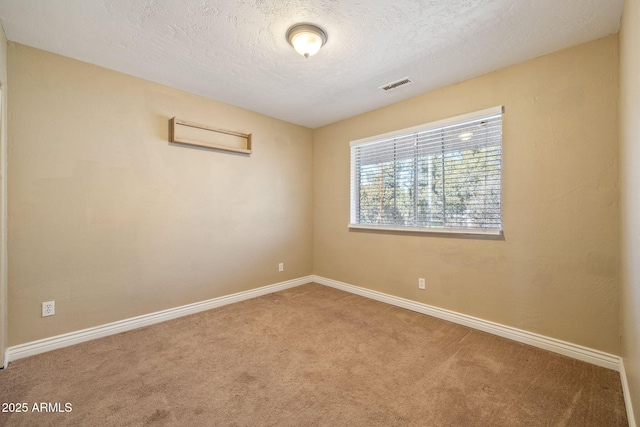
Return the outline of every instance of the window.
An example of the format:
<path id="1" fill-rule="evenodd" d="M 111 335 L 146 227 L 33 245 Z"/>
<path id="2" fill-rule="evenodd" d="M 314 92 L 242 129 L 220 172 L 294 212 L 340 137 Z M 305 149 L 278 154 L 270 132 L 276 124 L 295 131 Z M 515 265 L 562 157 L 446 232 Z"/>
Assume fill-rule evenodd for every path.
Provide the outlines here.
<path id="1" fill-rule="evenodd" d="M 350 227 L 395 230 L 484 234 L 502 234 L 501 193 L 502 106 L 489 109 L 382 135 L 351 142 L 351 204 Z"/>

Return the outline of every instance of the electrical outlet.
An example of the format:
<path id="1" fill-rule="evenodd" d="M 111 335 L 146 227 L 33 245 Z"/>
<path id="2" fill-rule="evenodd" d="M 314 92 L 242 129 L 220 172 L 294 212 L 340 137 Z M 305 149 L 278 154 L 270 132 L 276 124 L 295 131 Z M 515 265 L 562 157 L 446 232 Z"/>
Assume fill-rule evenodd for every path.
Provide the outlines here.
<path id="1" fill-rule="evenodd" d="M 423 289 L 422 290 L 426 289 L 425 279 L 423 278 L 419 278 L 418 283 L 419 289 Z"/>
<path id="2" fill-rule="evenodd" d="M 279 263 L 278 267 L 278 271 L 281 272 L 285 271 L 284 270 L 284 263 Z"/>
<path id="3" fill-rule="evenodd" d="M 47 302 L 43 302 L 42 305 L 42 317 L 51 316 L 55 314 L 55 301 L 49 301 Z"/>

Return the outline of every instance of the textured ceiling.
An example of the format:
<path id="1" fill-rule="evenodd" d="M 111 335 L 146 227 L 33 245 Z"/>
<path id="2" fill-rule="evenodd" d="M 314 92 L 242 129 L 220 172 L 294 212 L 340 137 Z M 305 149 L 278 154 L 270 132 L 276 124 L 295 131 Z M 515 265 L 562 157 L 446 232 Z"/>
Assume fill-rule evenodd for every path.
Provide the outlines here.
<path id="1" fill-rule="evenodd" d="M 0 0 L 0 19 L 9 40 L 119 71 L 312 128 L 327 124 L 570 46 L 618 32 L 623 0 L 315 0 L 235 0 Z M 295 52 L 284 38 L 287 28 L 298 22 L 313 22 L 328 32 L 328 42 L 316 56 L 306 59 Z M 408 76 L 414 82 L 385 93 L 377 87 Z"/>

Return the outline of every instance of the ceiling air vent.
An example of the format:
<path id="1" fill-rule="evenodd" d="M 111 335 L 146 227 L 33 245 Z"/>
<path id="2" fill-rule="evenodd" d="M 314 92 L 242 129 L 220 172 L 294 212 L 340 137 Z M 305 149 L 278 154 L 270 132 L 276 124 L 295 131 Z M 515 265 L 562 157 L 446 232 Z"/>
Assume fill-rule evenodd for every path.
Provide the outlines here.
<path id="1" fill-rule="evenodd" d="M 388 84 L 380 87 L 379 88 L 384 90 L 387 91 L 412 82 L 411 81 L 408 77 L 402 79 Z"/>

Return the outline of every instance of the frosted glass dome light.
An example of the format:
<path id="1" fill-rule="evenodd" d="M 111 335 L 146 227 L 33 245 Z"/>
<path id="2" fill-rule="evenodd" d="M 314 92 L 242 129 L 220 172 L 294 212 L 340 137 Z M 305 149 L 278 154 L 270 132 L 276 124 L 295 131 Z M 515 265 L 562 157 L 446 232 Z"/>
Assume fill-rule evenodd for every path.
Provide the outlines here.
<path id="1" fill-rule="evenodd" d="M 312 24 L 296 24 L 287 30 L 287 39 L 297 52 L 307 58 L 316 54 L 327 41 L 327 35 L 322 29 Z"/>

